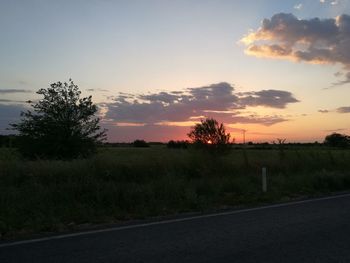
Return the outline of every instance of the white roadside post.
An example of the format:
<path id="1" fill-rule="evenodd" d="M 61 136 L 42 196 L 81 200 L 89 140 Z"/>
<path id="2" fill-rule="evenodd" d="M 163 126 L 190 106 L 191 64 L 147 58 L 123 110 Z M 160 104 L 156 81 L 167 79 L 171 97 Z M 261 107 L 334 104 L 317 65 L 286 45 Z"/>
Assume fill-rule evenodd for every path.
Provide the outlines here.
<path id="1" fill-rule="evenodd" d="M 262 190 L 263 192 L 267 192 L 267 182 L 266 167 L 263 167 L 262 170 Z"/>

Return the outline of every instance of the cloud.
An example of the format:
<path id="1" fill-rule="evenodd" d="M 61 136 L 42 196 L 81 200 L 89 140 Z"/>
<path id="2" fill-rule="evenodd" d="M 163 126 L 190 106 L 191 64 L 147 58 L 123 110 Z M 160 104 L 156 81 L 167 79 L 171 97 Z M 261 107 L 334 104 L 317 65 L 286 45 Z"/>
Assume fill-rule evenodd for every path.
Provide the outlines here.
<path id="1" fill-rule="evenodd" d="M 326 110 L 318 110 L 318 112 L 323 113 L 327 113 L 334 112 L 343 114 L 344 113 L 350 113 L 350 106 L 346 106 L 344 107 L 339 107 L 336 109 L 330 110 L 324 109 Z"/>
<path id="2" fill-rule="evenodd" d="M 96 91 L 105 92 L 109 92 L 109 90 L 103 89 L 97 89 L 89 88 L 91 89 L 86 89 L 86 91 L 92 92 Z"/>
<path id="3" fill-rule="evenodd" d="M 334 6 L 339 4 L 339 0 L 320 0 L 320 4 L 321 2 L 323 4 L 328 3 Z"/>
<path id="4" fill-rule="evenodd" d="M 290 103 L 294 103 L 298 102 L 290 92 L 278 90 L 266 90 L 242 93 L 236 93 L 233 86 L 226 82 L 222 82 L 208 86 L 193 88 L 189 88 L 181 91 L 171 92 L 162 92 L 147 94 L 120 94 L 114 98 L 114 102 L 105 104 L 106 110 L 104 120 L 108 122 L 124 123 L 128 123 L 132 124 L 139 123 L 147 125 L 168 125 L 171 123 L 178 126 L 189 125 L 195 121 L 207 117 L 213 117 L 224 123 L 256 123 L 268 126 L 288 120 L 282 116 L 270 115 L 246 114 L 240 111 L 249 106 L 261 106 L 280 109 L 284 108 Z"/>
<path id="5" fill-rule="evenodd" d="M 285 108 L 287 104 L 292 103 L 299 102 L 298 100 L 293 97 L 292 93 L 291 93 L 287 91 L 277 90 L 273 90 L 269 89 L 271 90 L 264 90 L 256 92 L 250 92 L 244 93 L 242 94 L 247 96 L 241 98 L 241 102 L 246 106 L 263 106 L 277 108 Z"/>
<path id="6" fill-rule="evenodd" d="M 337 128 L 339 129 L 335 129 L 323 130 L 326 132 L 338 132 L 348 130 L 345 128 Z"/>
<path id="7" fill-rule="evenodd" d="M 157 94 L 143 95 L 139 96 L 139 98 L 143 100 L 147 100 L 151 102 L 157 102 L 172 103 L 178 100 L 179 96 L 177 95 L 172 94 L 165 92 L 161 92 Z M 123 98 L 126 98 L 128 96 L 123 96 Z"/>
<path id="8" fill-rule="evenodd" d="M 0 103 L 25 103 L 25 101 L 14 100 L 8 99 L 0 99 Z"/>
<path id="9" fill-rule="evenodd" d="M 339 4 L 339 0 L 333 0 L 332 2 L 331 0 L 331 5 L 338 5 Z"/>
<path id="10" fill-rule="evenodd" d="M 350 83 L 350 54 L 349 50 L 350 42 L 350 16 L 345 14 L 339 16 L 335 18 L 327 19 L 314 18 L 310 19 L 299 19 L 292 14 L 280 13 L 274 15 L 269 19 L 264 19 L 260 28 L 244 36 L 240 41 L 246 45 L 246 54 L 260 57 L 284 59 L 319 64 L 339 64 L 343 66 L 343 70 L 347 73 L 344 80 L 335 83 L 335 85 L 340 85 Z"/>
<path id="11" fill-rule="evenodd" d="M 0 94 L 4 94 L 17 93 L 29 93 L 33 92 L 31 90 L 19 89 L 0 89 Z"/>
<path id="12" fill-rule="evenodd" d="M 234 86 L 226 82 L 222 82 L 211 85 L 168 92 L 164 91 L 142 94 L 119 93 L 115 96 L 109 98 L 110 102 L 99 103 L 99 113 L 102 118 L 102 125 L 109 129 L 109 140 L 130 141 L 139 138 L 150 140 L 156 140 L 165 141 L 169 139 L 184 139 L 189 128 L 191 126 L 202 118 L 211 117 L 228 125 L 240 123 L 243 124 L 259 124 L 268 126 L 287 121 L 293 116 L 285 116 L 277 114 L 266 114 L 262 115 L 254 112 L 254 108 L 247 111 L 247 107 L 253 107 L 260 106 L 275 109 L 282 109 L 288 106 L 289 104 L 298 102 L 290 92 L 281 90 L 266 90 L 247 92 L 236 92 Z M 0 99 L 5 104 L 0 104 L 0 129 L 1 133 L 6 133 L 10 123 L 16 122 L 20 117 L 20 112 L 26 109 L 24 105 L 13 104 L 14 101 L 7 99 Z M 228 127 L 229 131 L 233 127 Z"/>
<path id="13" fill-rule="evenodd" d="M 323 113 L 329 113 L 329 110 L 324 110 L 320 109 L 319 111 L 318 109 L 318 112 Z"/>
<path id="14" fill-rule="evenodd" d="M 296 4 L 294 7 L 294 9 L 300 10 L 301 8 L 302 10 L 303 4 L 302 3 L 298 3 L 300 4 Z"/>
<path id="15" fill-rule="evenodd" d="M 336 109 L 336 112 L 341 113 L 350 113 L 350 106 L 348 107 L 340 107 Z"/>

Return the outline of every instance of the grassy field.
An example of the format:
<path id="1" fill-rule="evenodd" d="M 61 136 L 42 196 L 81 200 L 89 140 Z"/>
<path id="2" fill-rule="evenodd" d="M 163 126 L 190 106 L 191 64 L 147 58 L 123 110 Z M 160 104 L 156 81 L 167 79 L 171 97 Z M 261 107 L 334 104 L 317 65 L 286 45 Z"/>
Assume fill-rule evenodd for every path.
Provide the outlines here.
<path id="1" fill-rule="evenodd" d="M 148 148 L 101 148 L 96 156 L 89 159 L 82 159 L 70 161 L 50 161 L 46 160 L 28 161 L 22 160 L 12 149 L 0 148 L 0 234 L 2 239 L 29 236 L 35 233 L 64 231 L 74 229 L 83 224 L 111 223 L 123 220 L 135 219 L 193 211 L 205 211 L 233 206 L 243 206 L 278 201 L 284 201 L 303 196 L 308 196 L 350 189 L 350 151 L 333 149 L 322 147 L 292 147 L 282 152 L 277 149 L 253 150 L 236 149 L 225 155 L 217 156 L 201 151 L 181 149 L 169 149 L 160 146 Z M 261 192 L 261 169 L 264 165 L 268 169 L 268 193 Z"/>

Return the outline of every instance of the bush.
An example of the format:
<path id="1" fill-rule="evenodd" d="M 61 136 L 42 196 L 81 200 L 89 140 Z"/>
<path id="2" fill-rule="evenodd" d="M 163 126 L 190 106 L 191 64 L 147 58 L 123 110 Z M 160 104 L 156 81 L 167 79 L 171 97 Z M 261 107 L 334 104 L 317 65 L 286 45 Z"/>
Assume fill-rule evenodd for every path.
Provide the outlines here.
<path id="1" fill-rule="evenodd" d="M 346 148 L 347 147 L 350 145 L 350 138 L 348 135 L 336 133 L 332 133 L 332 134 L 326 136 L 325 139 L 324 143 L 329 146 L 334 147 Z"/>

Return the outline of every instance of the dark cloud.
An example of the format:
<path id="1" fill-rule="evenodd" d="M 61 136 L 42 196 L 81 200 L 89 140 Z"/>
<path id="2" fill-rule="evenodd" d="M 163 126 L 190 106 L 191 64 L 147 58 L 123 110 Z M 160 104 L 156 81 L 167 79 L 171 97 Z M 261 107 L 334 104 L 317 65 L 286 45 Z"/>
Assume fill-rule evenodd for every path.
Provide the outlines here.
<path id="1" fill-rule="evenodd" d="M 155 124 L 165 122 L 186 122 L 200 119 L 206 117 L 212 117 L 226 123 L 257 123 L 265 125 L 270 125 L 288 120 L 282 116 L 260 116 L 255 114 L 251 115 L 244 115 L 237 110 L 244 109 L 248 106 L 260 106 L 276 108 L 284 108 L 290 103 L 299 102 L 289 92 L 278 90 L 265 90 L 253 92 L 241 93 L 235 93 L 233 85 L 223 82 L 207 86 L 195 88 L 189 88 L 183 91 L 171 92 L 161 92 L 144 95 L 120 94 L 114 98 L 114 102 L 105 104 L 107 109 L 105 119 L 116 122 L 129 123 L 138 123 Z"/>
<path id="2" fill-rule="evenodd" d="M 342 65 L 347 73 L 344 80 L 334 83 L 337 85 L 345 84 L 350 82 L 350 54 L 349 50 L 350 42 L 350 16 L 345 14 L 339 16 L 334 19 L 321 19 L 317 18 L 307 19 L 299 19 L 292 14 L 278 13 L 271 17 L 271 19 L 264 19 L 259 29 L 245 36 L 241 41 L 247 45 L 246 53 L 252 55 L 260 57 L 278 58 L 322 64 L 329 64 L 338 63 Z"/>
<path id="3" fill-rule="evenodd" d="M 0 89 L 0 94 L 4 94 L 15 93 L 29 93 L 33 92 L 31 90 L 19 89 Z"/>
<path id="4" fill-rule="evenodd" d="M 340 107 L 336 109 L 338 110 L 335 110 L 339 113 L 350 113 L 350 106 L 348 107 Z"/>
<path id="5" fill-rule="evenodd" d="M 16 100 L 8 99 L 0 99 L 0 103 L 25 103 L 25 101 Z"/>
<path id="6" fill-rule="evenodd" d="M 278 108 L 285 108 L 287 104 L 292 103 L 299 102 L 298 100 L 293 97 L 292 93 L 288 92 L 289 91 L 275 90 L 261 90 L 263 91 L 254 92 L 250 92 L 244 93 L 242 94 L 247 96 L 242 98 L 241 97 L 241 101 L 244 105 L 249 106 L 262 106 Z"/>
<path id="7" fill-rule="evenodd" d="M 179 96 L 177 95 L 171 94 L 167 92 L 161 92 L 157 94 L 143 95 L 139 96 L 140 99 L 152 102 L 160 102 L 169 103 L 173 103 L 179 99 Z M 127 98 L 127 96 L 123 96 L 123 98 Z"/>

